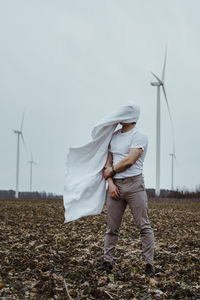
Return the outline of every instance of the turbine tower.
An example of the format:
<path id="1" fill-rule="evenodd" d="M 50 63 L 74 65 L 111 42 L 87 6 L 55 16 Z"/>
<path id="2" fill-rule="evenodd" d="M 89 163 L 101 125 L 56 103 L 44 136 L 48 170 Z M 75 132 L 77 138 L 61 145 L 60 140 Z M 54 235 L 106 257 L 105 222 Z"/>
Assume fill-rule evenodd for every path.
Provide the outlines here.
<path id="1" fill-rule="evenodd" d="M 160 194 L 160 141 L 161 115 L 160 96 L 160 89 L 161 87 L 164 95 L 168 110 L 171 122 L 173 137 L 173 152 L 175 156 L 174 136 L 174 132 L 173 123 L 169 106 L 165 89 L 164 79 L 165 79 L 166 60 L 167 58 L 167 47 L 165 50 L 165 55 L 163 68 L 162 73 L 162 79 L 161 79 L 156 75 L 152 72 L 150 73 L 156 78 L 157 82 L 151 82 L 151 85 L 156 87 L 157 89 L 157 104 L 156 123 L 156 195 L 159 196 Z"/>
<path id="2" fill-rule="evenodd" d="M 29 161 L 30 165 L 30 192 L 32 192 L 32 166 L 33 164 L 37 165 L 37 164 L 33 159 L 33 155 L 31 150 L 31 160 Z"/>
<path id="3" fill-rule="evenodd" d="M 171 191 L 175 190 L 174 189 L 174 165 L 175 153 L 171 153 L 169 154 L 171 157 Z"/>
<path id="4" fill-rule="evenodd" d="M 26 150 L 26 147 L 24 139 L 22 129 L 23 131 L 23 126 L 25 111 L 24 109 L 21 125 L 20 130 L 14 130 L 13 128 L 13 131 L 16 135 L 17 133 L 17 154 L 16 171 L 16 183 L 15 198 L 18 198 L 18 194 L 19 194 L 18 190 L 19 186 L 19 169 L 20 153 L 20 137 L 22 140 L 25 148 Z"/>

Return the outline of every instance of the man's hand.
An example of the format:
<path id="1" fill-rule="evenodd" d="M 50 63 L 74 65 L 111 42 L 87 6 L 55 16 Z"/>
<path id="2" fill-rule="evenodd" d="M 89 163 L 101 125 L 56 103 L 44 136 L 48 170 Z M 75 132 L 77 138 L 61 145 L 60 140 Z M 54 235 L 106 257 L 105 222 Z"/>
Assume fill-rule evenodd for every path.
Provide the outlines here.
<path id="1" fill-rule="evenodd" d="M 103 171 L 103 175 L 105 179 L 106 179 L 112 176 L 113 172 L 112 167 L 106 167 L 108 168 L 104 168 Z"/>
<path id="2" fill-rule="evenodd" d="M 120 198 L 120 191 L 118 187 L 113 183 L 110 183 L 109 181 L 109 187 L 108 185 L 109 189 L 110 197 L 116 200 L 119 200 Z"/>

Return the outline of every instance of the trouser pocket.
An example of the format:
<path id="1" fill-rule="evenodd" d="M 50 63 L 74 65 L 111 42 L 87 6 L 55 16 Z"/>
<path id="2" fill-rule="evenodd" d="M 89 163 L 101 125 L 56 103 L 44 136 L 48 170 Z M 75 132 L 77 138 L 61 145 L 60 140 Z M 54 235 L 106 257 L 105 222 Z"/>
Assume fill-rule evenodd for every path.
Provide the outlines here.
<path id="1" fill-rule="evenodd" d="M 131 188 L 132 192 L 138 192 L 143 191 L 145 190 L 145 186 L 143 177 L 141 176 L 137 178 L 132 180 L 133 181 L 129 184 L 131 184 Z"/>

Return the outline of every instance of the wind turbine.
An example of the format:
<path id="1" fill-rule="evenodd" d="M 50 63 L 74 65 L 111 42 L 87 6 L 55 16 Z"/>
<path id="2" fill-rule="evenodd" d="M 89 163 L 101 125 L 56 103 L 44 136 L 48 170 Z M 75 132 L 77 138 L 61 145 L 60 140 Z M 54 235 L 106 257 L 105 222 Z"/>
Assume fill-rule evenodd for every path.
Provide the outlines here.
<path id="1" fill-rule="evenodd" d="M 165 78 L 165 74 L 167 55 L 167 47 L 165 50 L 165 54 L 164 63 L 162 71 L 162 79 L 161 79 L 156 75 L 152 72 L 150 73 L 156 78 L 157 82 L 151 82 L 151 85 L 157 87 L 157 104 L 156 123 L 156 195 L 159 196 L 160 194 L 160 130 L 161 118 L 160 99 L 160 88 L 162 88 L 166 103 L 170 118 L 171 122 L 173 138 L 173 154 L 175 157 L 175 151 L 174 134 L 174 130 L 172 118 L 166 93 L 165 88 L 164 80 Z"/>
<path id="2" fill-rule="evenodd" d="M 17 154 L 16 171 L 16 183 L 15 198 L 18 198 L 19 179 L 19 168 L 20 152 L 20 136 L 22 140 L 25 148 L 26 150 L 26 147 L 24 139 L 22 129 L 23 131 L 23 126 L 25 113 L 25 109 L 23 113 L 22 120 L 20 130 L 14 130 L 13 128 L 13 131 L 16 135 L 17 133 Z"/>
<path id="3" fill-rule="evenodd" d="M 32 192 L 32 166 L 33 164 L 37 165 L 37 164 L 33 159 L 33 155 L 31 150 L 31 160 L 29 161 L 30 165 L 30 192 Z"/>

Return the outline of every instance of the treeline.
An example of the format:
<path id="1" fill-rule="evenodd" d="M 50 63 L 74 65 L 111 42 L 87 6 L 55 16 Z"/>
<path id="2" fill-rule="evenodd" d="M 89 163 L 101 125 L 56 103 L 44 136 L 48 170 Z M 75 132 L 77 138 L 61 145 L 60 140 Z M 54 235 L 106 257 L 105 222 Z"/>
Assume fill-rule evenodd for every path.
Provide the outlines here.
<path id="1" fill-rule="evenodd" d="M 62 199 L 62 195 L 56 195 L 52 193 L 47 193 L 43 191 L 41 192 L 33 191 L 35 192 L 19 192 L 19 198 L 22 199 L 42 199 L 46 200 L 53 199 Z M 15 191 L 13 190 L 0 190 L 0 199 L 14 199 L 15 197 Z"/>
<path id="2" fill-rule="evenodd" d="M 187 190 L 177 190 L 173 191 L 164 189 L 161 189 L 159 198 L 166 198 L 187 199 L 195 199 L 199 198 L 200 200 L 200 189 L 195 190 L 197 191 L 191 192 Z M 56 195 L 52 193 L 40 192 L 35 191 L 33 192 L 19 192 L 19 198 L 22 199 L 42 199 L 46 200 L 55 199 L 61 199 L 64 197 L 61 195 Z M 0 190 L 0 199 L 14 199 L 15 197 L 15 191 L 13 190 Z M 154 198 L 156 197 L 155 190 L 156 189 L 146 189 L 148 197 L 150 198 Z"/>
<path id="3" fill-rule="evenodd" d="M 161 189 L 159 198 L 167 198 L 184 199 L 195 199 L 199 198 L 200 200 L 200 190 L 193 191 L 193 192 L 186 190 L 176 190 L 174 191 L 165 189 Z M 155 190 L 156 189 L 146 189 L 148 197 L 150 198 L 154 198 L 156 197 Z"/>

